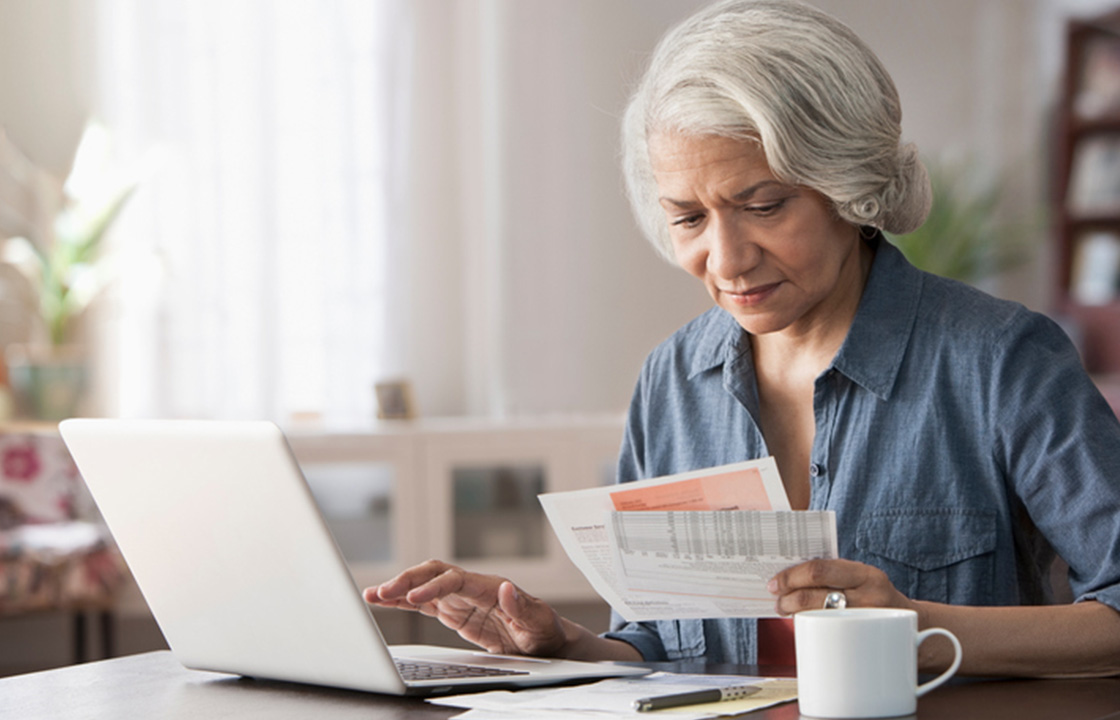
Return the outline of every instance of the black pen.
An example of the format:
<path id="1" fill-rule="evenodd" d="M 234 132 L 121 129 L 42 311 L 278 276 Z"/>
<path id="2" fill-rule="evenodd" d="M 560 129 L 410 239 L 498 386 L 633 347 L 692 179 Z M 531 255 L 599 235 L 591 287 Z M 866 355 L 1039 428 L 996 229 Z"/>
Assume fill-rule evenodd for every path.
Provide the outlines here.
<path id="1" fill-rule="evenodd" d="M 657 696 L 635 700 L 633 706 L 639 712 L 650 711 L 681 706 L 739 699 L 759 692 L 762 688 L 756 685 L 744 685 Z"/>

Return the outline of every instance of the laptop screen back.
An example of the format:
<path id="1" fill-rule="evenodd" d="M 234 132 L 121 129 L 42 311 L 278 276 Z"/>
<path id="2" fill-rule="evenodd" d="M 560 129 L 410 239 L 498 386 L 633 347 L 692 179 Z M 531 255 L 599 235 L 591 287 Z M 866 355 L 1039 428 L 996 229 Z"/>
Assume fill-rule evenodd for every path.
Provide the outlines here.
<path id="1" fill-rule="evenodd" d="M 281 431 L 271 423 L 227 423 L 207 421 L 129 421 L 69 420 L 62 423 L 60 431 L 174 654 L 186 667 L 399 694 L 405 691 L 380 633 L 320 515 Z"/>

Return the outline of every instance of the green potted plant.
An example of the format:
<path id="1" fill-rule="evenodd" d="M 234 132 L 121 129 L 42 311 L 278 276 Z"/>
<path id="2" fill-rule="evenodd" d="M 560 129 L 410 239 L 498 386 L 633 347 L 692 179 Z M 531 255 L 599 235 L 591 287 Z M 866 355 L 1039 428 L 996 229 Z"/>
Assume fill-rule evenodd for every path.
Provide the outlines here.
<path id="1" fill-rule="evenodd" d="M 5 351 L 9 382 L 19 415 L 33 419 L 55 421 L 72 415 L 77 409 L 87 385 L 88 359 L 84 347 L 76 342 L 79 320 L 107 282 L 107 270 L 99 260 L 99 251 L 106 233 L 135 189 L 134 180 L 114 180 L 108 170 L 109 151 L 107 130 L 93 121 L 84 130 L 70 174 L 56 197 L 40 198 L 40 207 L 58 209 L 42 221 L 25 225 L 27 233 L 5 240 L 4 259 L 20 270 L 34 292 L 34 332 L 30 342 L 9 345 Z M 50 183 L 37 183 L 40 194 L 50 187 Z"/>
<path id="2" fill-rule="evenodd" d="M 1009 219 L 1003 210 L 1004 186 L 1001 177 L 991 182 L 977 181 L 982 174 L 970 163 L 951 166 L 927 163 L 933 192 L 932 208 L 926 221 L 919 229 L 905 235 L 889 235 L 890 239 L 915 266 L 932 273 L 974 284 L 1018 266 L 1030 258 L 1029 248 L 1026 241 L 1035 222 L 1030 219 Z"/>

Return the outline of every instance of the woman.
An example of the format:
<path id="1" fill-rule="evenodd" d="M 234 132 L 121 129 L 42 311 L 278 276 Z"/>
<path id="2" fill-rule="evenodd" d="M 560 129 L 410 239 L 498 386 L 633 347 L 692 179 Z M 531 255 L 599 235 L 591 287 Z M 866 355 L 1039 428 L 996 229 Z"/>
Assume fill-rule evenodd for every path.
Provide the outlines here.
<path id="1" fill-rule="evenodd" d="M 842 560 L 809 562 L 780 572 L 769 584 L 782 616 L 821 606 L 827 594 L 841 592 L 849 605 L 916 609 L 921 627 L 948 627 L 965 647 L 961 673 L 1012 675 L 1099 675 L 1120 673 L 1120 424 L 1093 386 L 1063 332 L 1041 315 L 914 269 L 880 234 L 916 229 L 927 215 L 931 191 L 915 148 L 899 144 L 901 114 L 894 84 L 873 54 L 847 27 L 809 6 L 780 0 L 733 0 L 713 5 L 665 36 L 627 110 L 623 131 L 626 177 L 635 214 L 657 250 L 703 282 L 717 306 L 681 329 L 649 355 L 632 402 L 619 465 L 620 482 L 774 455 L 793 508 L 835 510 Z M 706 658 L 713 662 L 754 662 L 771 658 L 784 642 L 782 625 L 745 619 L 613 624 L 612 631 L 598 637 L 502 579 L 431 561 L 365 592 L 369 603 L 425 611 L 491 651 L 616 660 Z M 1055 549 L 1069 564 L 1076 604 L 1050 606 L 1047 570 Z M 938 670 L 950 660 L 949 646 L 923 643 L 922 669 Z"/>

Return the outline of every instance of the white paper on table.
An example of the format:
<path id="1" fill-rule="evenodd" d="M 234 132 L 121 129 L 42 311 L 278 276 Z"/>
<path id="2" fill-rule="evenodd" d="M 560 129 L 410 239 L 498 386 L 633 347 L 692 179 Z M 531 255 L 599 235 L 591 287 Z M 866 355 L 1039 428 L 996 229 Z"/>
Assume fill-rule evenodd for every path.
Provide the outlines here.
<path id="1" fill-rule="evenodd" d="M 598 593 L 626 620 L 775 616 L 773 599 L 759 594 L 758 577 L 764 590 L 766 581 L 780 569 L 816 557 L 836 557 L 835 519 L 832 513 L 792 512 L 773 457 L 641 481 L 569 492 L 543 494 L 538 497 L 564 550 Z M 687 530 L 686 517 L 730 512 L 738 516 L 750 510 L 772 512 L 751 520 L 706 520 L 699 527 L 709 528 L 711 538 L 703 552 L 677 552 L 667 555 L 656 549 L 635 548 L 628 538 L 648 535 L 680 539 Z M 730 535 L 716 531 L 729 523 L 743 525 L 744 533 Z M 728 573 L 746 578 L 744 582 L 728 585 Z M 796 548 L 794 553 L 773 554 L 771 548 Z"/>
<path id="2" fill-rule="evenodd" d="M 743 701 L 757 700 L 739 705 L 738 701 L 678 707 L 672 710 L 674 720 L 698 720 L 789 701 L 796 698 L 796 683 L 790 679 L 742 676 L 682 674 L 659 672 L 636 678 L 613 678 L 589 684 L 570 687 L 527 689 L 515 691 L 502 690 L 445 697 L 429 698 L 428 703 L 471 709 L 463 718 L 481 718 L 490 714 L 494 717 L 549 718 L 597 717 L 622 716 L 651 717 L 650 713 L 638 713 L 634 708 L 634 701 L 646 697 L 752 684 L 760 685 L 764 690 L 756 696 L 749 696 Z M 660 711 L 654 715 L 662 715 L 670 711 Z"/>

